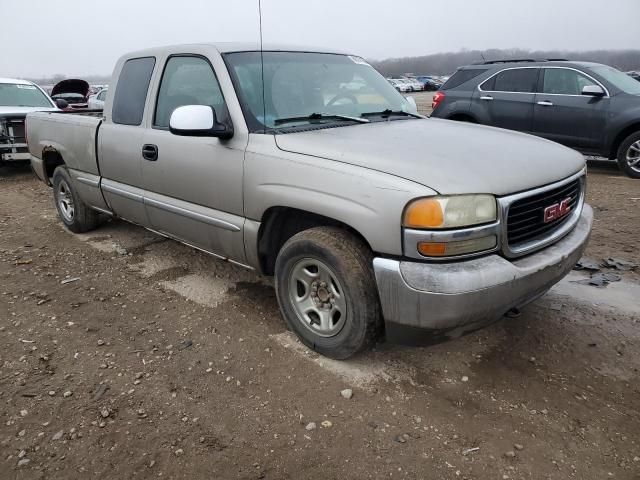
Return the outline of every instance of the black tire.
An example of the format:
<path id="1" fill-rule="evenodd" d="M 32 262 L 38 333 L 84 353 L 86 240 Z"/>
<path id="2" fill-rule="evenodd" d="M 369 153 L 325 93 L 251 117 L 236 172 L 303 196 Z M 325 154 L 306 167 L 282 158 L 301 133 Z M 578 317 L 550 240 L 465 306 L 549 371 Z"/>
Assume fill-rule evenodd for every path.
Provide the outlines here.
<path id="1" fill-rule="evenodd" d="M 65 166 L 60 166 L 55 169 L 52 179 L 54 194 L 54 200 L 60 218 L 67 228 L 74 233 L 83 233 L 95 229 L 99 223 L 99 213 L 89 208 L 80 198 L 75 190 L 70 176 Z M 71 209 L 64 206 L 71 204 Z"/>
<path id="2" fill-rule="evenodd" d="M 636 158 L 640 159 L 640 151 L 636 151 L 640 146 L 640 131 L 637 131 L 628 136 L 619 147 L 617 155 L 617 159 L 620 169 L 628 176 L 636 179 L 640 179 L 640 162 L 633 166 L 629 163 Z"/>
<path id="3" fill-rule="evenodd" d="M 276 293 L 282 314 L 288 326 L 301 340 L 305 345 L 323 355 L 335 359 L 346 359 L 372 346 L 382 332 L 382 317 L 376 282 L 373 269 L 373 255 L 369 248 L 353 234 L 335 227 L 316 227 L 301 232 L 295 235 L 286 242 L 278 254 L 275 267 L 275 277 Z M 344 321 L 340 315 L 341 329 L 331 336 L 323 336 L 312 331 L 313 327 L 306 324 L 299 312 L 291 285 L 295 281 L 294 268 L 307 260 L 318 261 L 328 267 L 338 283 L 333 285 L 343 296 L 345 314 Z M 333 298 L 330 308 L 333 312 Z"/>

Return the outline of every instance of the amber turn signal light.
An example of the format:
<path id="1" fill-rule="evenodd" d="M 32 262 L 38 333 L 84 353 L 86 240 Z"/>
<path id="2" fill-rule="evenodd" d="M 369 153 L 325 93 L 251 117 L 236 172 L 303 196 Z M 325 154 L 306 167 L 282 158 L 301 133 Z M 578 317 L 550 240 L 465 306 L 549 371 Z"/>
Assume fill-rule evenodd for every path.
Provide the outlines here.
<path id="1" fill-rule="evenodd" d="M 440 202 L 434 198 L 424 198 L 415 201 L 408 205 L 404 215 L 404 219 L 403 223 L 405 227 L 412 228 L 436 228 L 441 227 L 444 223 L 444 213 Z"/>

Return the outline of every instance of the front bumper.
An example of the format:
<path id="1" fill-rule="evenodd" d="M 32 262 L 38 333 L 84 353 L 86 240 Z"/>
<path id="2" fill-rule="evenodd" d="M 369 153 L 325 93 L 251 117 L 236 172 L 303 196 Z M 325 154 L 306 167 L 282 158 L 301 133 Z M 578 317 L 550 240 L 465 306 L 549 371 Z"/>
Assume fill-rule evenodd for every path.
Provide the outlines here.
<path id="1" fill-rule="evenodd" d="M 538 252 L 517 259 L 509 260 L 496 254 L 470 260 L 440 264 L 394 260 L 380 257 L 374 259 L 374 269 L 385 322 L 387 340 L 391 342 L 410 344 L 430 343 L 457 337 L 475 330 L 500 318 L 511 309 L 524 306 L 542 295 L 569 273 L 582 255 L 588 241 L 593 221 L 593 210 L 586 203 L 576 227 L 562 239 Z"/>

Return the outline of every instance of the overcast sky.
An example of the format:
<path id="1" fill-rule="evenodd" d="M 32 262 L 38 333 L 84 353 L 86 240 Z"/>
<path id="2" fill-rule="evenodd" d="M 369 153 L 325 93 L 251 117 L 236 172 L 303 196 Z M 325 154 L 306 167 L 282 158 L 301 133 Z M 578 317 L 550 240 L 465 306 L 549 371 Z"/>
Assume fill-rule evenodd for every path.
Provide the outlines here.
<path id="1" fill-rule="evenodd" d="M 512 48 L 579 50 L 639 48 L 640 0 L 486 0 L 395 1 L 391 0 L 262 0 L 264 41 L 341 48 L 371 59 L 418 55 L 467 49 Z M 165 44 L 214 41 L 258 41 L 258 0 L 105 0 L 99 2 L 80 0 L 0 0 L 1 25 L 0 32 L 1 57 L 0 76 L 37 77 L 61 73 L 67 75 L 110 74 L 117 57 L 128 51 Z"/>

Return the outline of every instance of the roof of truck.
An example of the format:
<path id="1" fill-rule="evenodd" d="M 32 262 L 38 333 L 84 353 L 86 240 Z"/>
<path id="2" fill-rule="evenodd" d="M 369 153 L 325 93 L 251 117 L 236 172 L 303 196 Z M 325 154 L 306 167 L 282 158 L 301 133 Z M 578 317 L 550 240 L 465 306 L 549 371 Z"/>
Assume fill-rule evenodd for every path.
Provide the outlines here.
<path id="1" fill-rule="evenodd" d="M 209 46 L 214 48 L 221 53 L 225 53 L 251 51 L 260 51 L 260 44 L 257 42 L 204 42 L 194 44 L 174 45 L 160 46 L 134 52 L 127 53 L 126 57 L 141 55 L 157 54 L 166 49 L 175 50 L 178 46 L 183 48 Z M 293 45 L 294 44 L 277 44 L 265 43 L 263 46 L 263 51 L 279 51 L 302 52 L 326 53 L 339 54 L 349 54 L 347 52 L 325 47 Z"/>
<path id="2" fill-rule="evenodd" d="M 21 79 L 4 78 L 0 78 L 0 83 L 20 84 L 29 85 L 34 85 L 33 82 Z"/>

